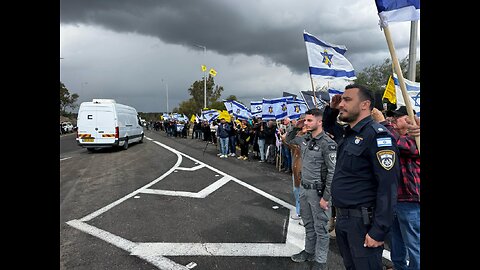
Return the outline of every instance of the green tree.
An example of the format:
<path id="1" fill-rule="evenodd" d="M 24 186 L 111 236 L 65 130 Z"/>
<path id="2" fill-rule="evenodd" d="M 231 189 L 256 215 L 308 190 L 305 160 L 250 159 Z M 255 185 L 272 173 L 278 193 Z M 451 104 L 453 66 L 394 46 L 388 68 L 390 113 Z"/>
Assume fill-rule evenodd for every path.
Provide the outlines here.
<path id="1" fill-rule="evenodd" d="M 60 81 L 60 114 L 66 116 L 68 116 L 72 113 L 67 112 L 66 109 L 68 108 L 75 109 L 78 105 L 74 103 L 76 103 L 79 96 L 77 93 L 71 94 L 64 84 Z"/>
<path id="2" fill-rule="evenodd" d="M 237 97 L 235 95 L 231 95 L 229 96 L 224 100 L 233 100 L 238 101 Z"/>
<path id="3" fill-rule="evenodd" d="M 357 74 L 357 78 L 354 83 L 356 83 L 364 85 L 371 89 L 375 92 L 376 96 L 382 97 L 387 83 L 390 76 L 393 72 L 393 65 L 391 59 L 387 57 L 382 64 L 378 65 L 372 65 L 369 67 L 365 68 Z M 408 66 L 408 56 L 400 61 L 400 65 L 404 79 L 407 77 Z M 420 83 L 420 61 L 417 61 L 416 66 L 416 77 L 415 81 Z M 387 104 L 388 108 L 389 109 L 393 107 L 392 104 Z M 381 101 L 389 103 L 388 100 L 383 100 Z"/>
<path id="4" fill-rule="evenodd" d="M 191 97 L 189 100 L 184 101 L 180 103 L 178 108 L 174 108 L 172 112 L 177 112 L 182 113 L 189 116 L 200 112 L 204 106 L 204 80 L 200 80 L 193 83 L 188 90 Z M 206 83 L 206 87 L 207 107 L 211 109 L 225 109 L 223 102 L 219 102 L 218 100 L 221 96 L 221 94 L 224 90 L 223 86 L 216 86 L 214 80 L 213 76 L 209 74 Z"/>
<path id="5" fill-rule="evenodd" d="M 371 89 L 375 92 L 380 92 L 383 94 L 390 75 L 392 75 L 393 69 L 393 65 L 391 59 L 387 57 L 382 64 L 378 65 L 372 65 L 364 69 L 356 75 L 357 77 L 355 83 L 361 84 L 366 86 Z M 402 70 L 403 77 L 406 78 L 407 69 L 408 65 L 408 59 L 407 57 L 400 61 L 400 66 Z M 416 77 L 415 81 L 420 83 L 420 61 L 417 61 L 416 68 Z"/>

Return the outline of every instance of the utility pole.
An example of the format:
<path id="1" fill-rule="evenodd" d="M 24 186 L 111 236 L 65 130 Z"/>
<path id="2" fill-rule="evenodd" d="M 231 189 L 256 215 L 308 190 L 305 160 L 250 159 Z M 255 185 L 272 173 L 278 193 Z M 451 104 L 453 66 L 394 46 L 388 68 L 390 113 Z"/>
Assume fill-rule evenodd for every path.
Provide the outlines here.
<path id="1" fill-rule="evenodd" d="M 204 74 L 204 108 L 207 108 L 207 104 L 206 91 L 206 69 L 205 67 Z M 204 64 L 206 67 L 206 46 L 199 45 L 195 44 L 195 46 L 199 47 L 204 49 L 204 58 L 205 62 Z"/>
<path id="2" fill-rule="evenodd" d="M 166 109 L 167 111 L 165 112 L 169 113 L 169 103 L 168 98 L 169 100 L 168 93 L 168 84 L 165 79 L 166 94 Z M 162 79 L 162 83 L 164 81 L 162 77 L 161 81 Z"/>
<path id="3" fill-rule="evenodd" d="M 407 76 L 408 80 L 415 82 L 416 74 L 416 49 L 417 37 L 418 21 L 411 21 L 410 39 L 409 52 L 409 60 Z"/>

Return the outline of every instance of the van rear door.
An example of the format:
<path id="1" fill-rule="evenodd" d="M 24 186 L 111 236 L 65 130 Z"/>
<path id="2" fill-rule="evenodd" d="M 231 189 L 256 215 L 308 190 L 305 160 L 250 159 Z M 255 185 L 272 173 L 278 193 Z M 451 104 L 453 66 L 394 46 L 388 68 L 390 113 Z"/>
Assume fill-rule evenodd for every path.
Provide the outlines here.
<path id="1" fill-rule="evenodd" d="M 88 144 L 111 144 L 115 143 L 115 132 L 116 122 L 114 110 L 112 106 L 104 106 L 97 104 L 95 105 L 86 107 L 82 110 L 79 113 L 78 119 L 81 119 L 81 130 L 79 126 L 78 134 L 89 134 L 90 136 L 83 137 L 81 143 Z"/>

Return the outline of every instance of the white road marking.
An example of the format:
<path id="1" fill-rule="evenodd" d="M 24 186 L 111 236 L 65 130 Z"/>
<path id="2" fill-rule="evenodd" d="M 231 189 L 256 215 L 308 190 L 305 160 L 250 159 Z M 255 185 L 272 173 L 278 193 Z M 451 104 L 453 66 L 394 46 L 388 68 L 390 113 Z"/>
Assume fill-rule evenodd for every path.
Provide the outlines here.
<path id="1" fill-rule="evenodd" d="M 198 265 L 194 262 L 191 262 L 185 266 L 190 269 L 191 269 L 195 267 L 196 266 Z"/>
<path id="2" fill-rule="evenodd" d="M 196 198 L 204 198 L 218 189 L 227 183 L 233 181 L 249 189 L 290 210 L 289 216 L 295 214 L 295 206 L 290 204 L 251 185 L 240 180 L 196 159 L 178 151 L 168 146 L 153 140 L 148 137 L 144 137 L 149 140 L 174 153 L 178 156 L 175 165 L 162 175 L 146 185 L 134 191 L 104 207 L 78 220 L 72 220 L 66 223 L 71 226 L 97 237 L 129 252 L 133 255 L 137 256 L 151 263 L 160 269 L 171 270 L 184 270 L 188 268 L 164 257 L 165 256 L 259 256 L 288 257 L 304 249 L 305 232 L 304 227 L 288 217 L 288 223 L 287 234 L 285 243 L 166 243 L 162 242 L 156 243 L 135 243 L 85 223 L 86 222 L 102 214 L 126 200 L 135 196 L 140 193 L 144 193 L 173 196 L 182 196 Z M 162 180 L 176 170 L 194 171 L 204 167 L 206 167 L 223 177 L 197 193 L 191 192 L 151 189 L 150 187 Z M 200 165 L 191 168 L 179 167 L 183 159 L 182 155 Z M 384 257 L 386 253 L 384 250 Z"/>
<path id="3" fill-rule="evenodd" d="M 180 167 L 176 168 L 179 170 L 190 171 L 194 171 L 202 168 L 205 167 L 203 164 L 190 168 Z"/>
<path id="4" fill-rule="evenodd" d="M 66 160 L 71 158 L 73 157 L 66 157 L 64 158 L 60 158 L 60 161 Z"/>
<path id="5" fill-rule="evenodd" d="M 67 224 L 75 228 L 91 235 L 99 238 L 128 252 L 143 259 L 163 270 L 186 270 L 190 269 L 182 265 L 178 264 L 171 260 L 163 256 L 158 256 L 150 254 L 133 254 L 131 253 L 137 248 L 138 244 L 132 242 L 103 230 L 85 223 L 78 220 L 72 220 L 67 222 Z"/>
<path id="6" fill-rule="evenodd" d="M 383 257 L 386 259 L 391 261 L 390 252 L 388 250 L 384 249 L 383 252 Z"/>
<path id="7" fill-rule="evenodd" d="M 261 257 L 265 256 L 272 257 L 289 257 L 293 254 L 297 253 L 302 250 L 292 245 L 281 243 L 168 243 L 159 242 L 155 243 L 139 243 L 133 250 L 132 255 L 143 254 L 147 254 L 156 255 L 161 254 L 164 256 L 238 256 Z"/>
<path id="8" fill-rule="evenodd" d="M 197 198 L 204 198 L 206 197 L 227 183 L 232 179 L 224 175 L 224 177 L 223 177 L 212 184 L 208 186 L 202 190 L 196 193 L 192 192 L 178 191 L 163 190 L 147 189 L 142 190 L 142 193 L 155 194 L 161 195 L 176 196 L 188 197 Z"/>

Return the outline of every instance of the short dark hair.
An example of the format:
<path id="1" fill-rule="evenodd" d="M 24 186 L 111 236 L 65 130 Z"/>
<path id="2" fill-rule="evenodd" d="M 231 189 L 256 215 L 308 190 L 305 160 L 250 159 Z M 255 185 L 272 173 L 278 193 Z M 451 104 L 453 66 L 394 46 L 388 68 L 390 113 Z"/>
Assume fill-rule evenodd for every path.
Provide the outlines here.
<path id="1" fill-rule="evenodd" d="M 366 87 L 366 86 L 358 84 L 350 84 L 345 87 L 345 90 L 355 88 L 359 89 L 359 96 L 361 101 L 369 100 L 370 102 L 370 110 L 373 110 L 375 101 L 374 94 L 374 92 Z"/>
<path id="2" fill-rule="evenodd" d="M 312 108 L 305 112 L 306 116 L 307 115 L 309 114 L 314 116 L 315 117 L 320 117 L 318 116 L 322 117 L 323 113 L 320 109 L 316 108 Z"/>

